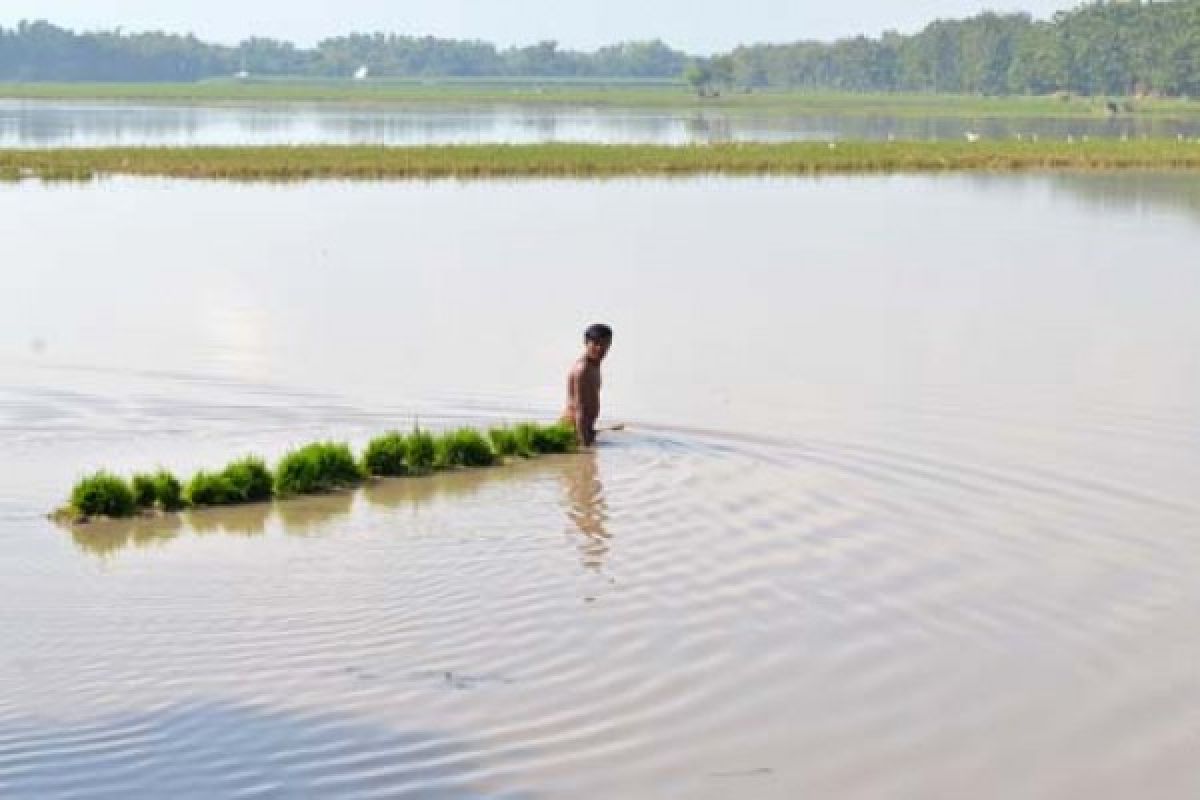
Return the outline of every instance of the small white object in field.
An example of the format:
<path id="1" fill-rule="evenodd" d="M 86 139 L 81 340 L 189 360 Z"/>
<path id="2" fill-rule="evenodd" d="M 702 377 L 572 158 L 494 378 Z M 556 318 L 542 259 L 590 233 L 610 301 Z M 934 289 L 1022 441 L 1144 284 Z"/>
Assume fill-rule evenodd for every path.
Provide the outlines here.
<path id="1" fill-rule="evenodd" d="M 973 143 L 979 142 L 982 136 L 978 133 L 972 131 L 968 131 L 965 133 L 965 137 L 968 142 Z"/>
<path id="2" fill-rule="evenodd" d="M 364 65 L 359 67 L 355 72 L 353 76 L 355 80 L 365 80 L 367 77 L 369 72 L 368 67 Z"/>

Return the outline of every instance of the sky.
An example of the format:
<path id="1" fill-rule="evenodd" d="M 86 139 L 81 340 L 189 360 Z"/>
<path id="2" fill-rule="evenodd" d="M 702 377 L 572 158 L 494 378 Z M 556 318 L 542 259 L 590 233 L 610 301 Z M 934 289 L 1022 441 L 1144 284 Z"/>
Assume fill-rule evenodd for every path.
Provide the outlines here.
<path id="1" fill-rule="evenodd" d="M 211 42 L 234 43 L 252 35 L 285 39 L 307 46 L 326 36 L 372 31 L 487 40 L 504 46 L 552 39 L 569 48 L 590 49 L 624 40 L 657 38 L 696 55 L 727 50 L 741 43 L 794 41 L 800 39 L 830 39 L 861 33 L 876 35 L 888 29 L 911 33 L 936 18 L 968 16 L 983 10 L 1028 11 L 1041 18 L 1078 4 L 1078 0 L 839 0 L 656 0 L 301 0 L 106 0 L 4 0 L 0 7 L 0 26 L 11 27 L 22 19 L 44 19 L 75 30 L 111 29 L 118 26 L 130 31 L 159 30 L 194 34 Z"/>

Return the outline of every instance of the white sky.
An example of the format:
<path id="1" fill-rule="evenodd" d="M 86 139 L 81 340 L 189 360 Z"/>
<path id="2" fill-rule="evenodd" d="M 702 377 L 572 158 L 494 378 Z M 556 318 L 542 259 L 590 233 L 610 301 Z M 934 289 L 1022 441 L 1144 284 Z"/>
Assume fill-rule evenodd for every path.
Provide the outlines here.
<path id="1" fill-rule="evenodd" d="M 894 0 L 739 0 L 550 0 L 261 0 L 252 4 L 241 0 L 66 0 L 4 0 L 0 5 L 0 25 L 10 27 L 22 19 L 44 19 L 76 30 L 121 27 L 127 30 L 162 30 L 193 34 L 210 41 L 233 43 L 251 35 L 271 36 L 309 45 L 322 37 L 350 32 L 378 31 L 457 38 L 478 38 L 509 46 L 553 38 L 566 47 L 588 49 L 622 40 L 658 38 L 695 54 L 728 49 L 740 43 L 791 41 L 805 38 L 828 39 L 860 33 L 875 35 L 889 28 L 909 33 L 936 18 L 967 16 L 983 10 L 1025 10 L 1042 17 L 1075 4 L 1077 0 L 922 0 L 913 3 Z"/>

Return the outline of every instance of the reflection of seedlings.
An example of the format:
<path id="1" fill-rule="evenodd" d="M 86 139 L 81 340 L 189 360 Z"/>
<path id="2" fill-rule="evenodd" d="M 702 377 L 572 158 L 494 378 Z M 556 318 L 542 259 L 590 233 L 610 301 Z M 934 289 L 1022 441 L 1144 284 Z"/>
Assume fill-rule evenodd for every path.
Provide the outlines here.
<path id="1" fill-rule="evenodd" d="M 314 496 L 298 497 L 274 505 L 286 533 L 297 535 L 306 535 L 316 532 L 333 520 L 347 515 L 352 511 L 355 493 L 351 491 L 336 491 L 331 493 Z"/>
<path id="2" fill-rule="evenodd" d="M 264 533 L 273 508 L 269 503 L 254 503 L 224 508 L 212 508 L 196 510 L 188 514 L 188 521 L 193 531 L 198 534 L 208 534 L 221 533 L 232 535 L 254 536 Z"/>
<path id="3" fill-rule="evenodd" d="M 341 443 L 326 442 L 311 444 L 289 453 L 280 461 L 275 474 L 275 491 L 281 495 L 315 493 L 358 485 L 362 481 L 363 473 L 348 445 Z"/>
<path id="4" fill-rule="evenodd" d="M 174 538 L 180 530 L 182 522 L 178 515 L 164 515 L 159 517 L 139 518 L 128 520 L 102 520 L 86 526 L 71 527 L 70 532 L 75 544 L 83 550 L 94 555 L 104 557 L 130 547 L 143 548 L 164 543 Z"/>

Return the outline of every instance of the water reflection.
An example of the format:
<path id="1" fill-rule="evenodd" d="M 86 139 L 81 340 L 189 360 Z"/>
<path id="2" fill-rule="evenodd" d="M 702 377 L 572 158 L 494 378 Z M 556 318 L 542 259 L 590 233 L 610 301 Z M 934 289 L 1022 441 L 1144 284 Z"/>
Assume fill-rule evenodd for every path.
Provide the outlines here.
<path id="1" fill-rule="evenodd" d="M 603 568 L 606 557 L 609 553 L 611 536 L 606 526 L 608 518 L 608 506 L 600 476 L 597 453 L 589 452 L 577 456 L 560 475 L 565 492 L 568 519 L 573 527 L 580 535 L 578 544 L 583 564 L 588 569 L 599 570 Z"/>
<path id="2" fill-rule="evenodd" d="M 183 528 L 183 516 L 176 514 L 169 514 L 161 517 L 127 520 L 98 521 L 69 527 L 70 534 L 76 546 L 82 550 L 98 557 L 105 558 L 129 548 L 141 549 L 162 546 L 177 536 Z"/>
<path id="3" fill-rule="evenodd" d="M 395 728 L 348 714 L 291 710 L 254 703 L 203 701 L 69 722 L 0 720 L 0 786 L 6 799 L 74 796 L 207 798 L 243 795 L 251 787 L 273 787 L 270 796 L 328 796 L 335 783 L 337 796 L 409 796 L 417 786 L 421 797 L 448 798 L 494 796 L 474 778 L 483 770 L 481 743 L 467 741 L 446 731 Z M 529 798 L 534 793 L 520 789 L 505 792 L 504 797 Z"/>
<path id="4" fill-rule="evenodd" d="M 0 99 L 0 147 L 59 147 L 173 145 L 373 144 L 408 145 L 566 141 L 669 144 L 837 139 L 962 139 L 968 130 L 985 138 L 1039 137 L 1053 139 L 1088 136 L 1116 138 L 1200 136 L 1200 121 L 1159 119 L 1125 115 L 1070 119 L 893 116 L 885 114 L 841 115 L 807 111 L 765 113 L 714 109 L 551 107 L 510 104 L 474 106 L 362 107 L 280 104 L 210 107 L 179 105 Z"/>
<path id="5" fill-rule="evenodd" d="M 287 498 L 276 503 L 274 507 L 278 519 L 285 533 L 295 536 L 311 536 L 323 534 L 332 528 L 332 524 L 349 516 L 354 508 L 357 491 L 337 491 L 329 494 Z"/>
<path id="6" fill-rule="evenodd" d="M 273 507 L 270 503 L 256 503 L 243 506 L 238 506 L 222 509 L 203 509 L 190 512 L 186 515 L 191 531 L 198 535 L 221 534 L 251 537 L 263 534 L 272 515 Z"/>

